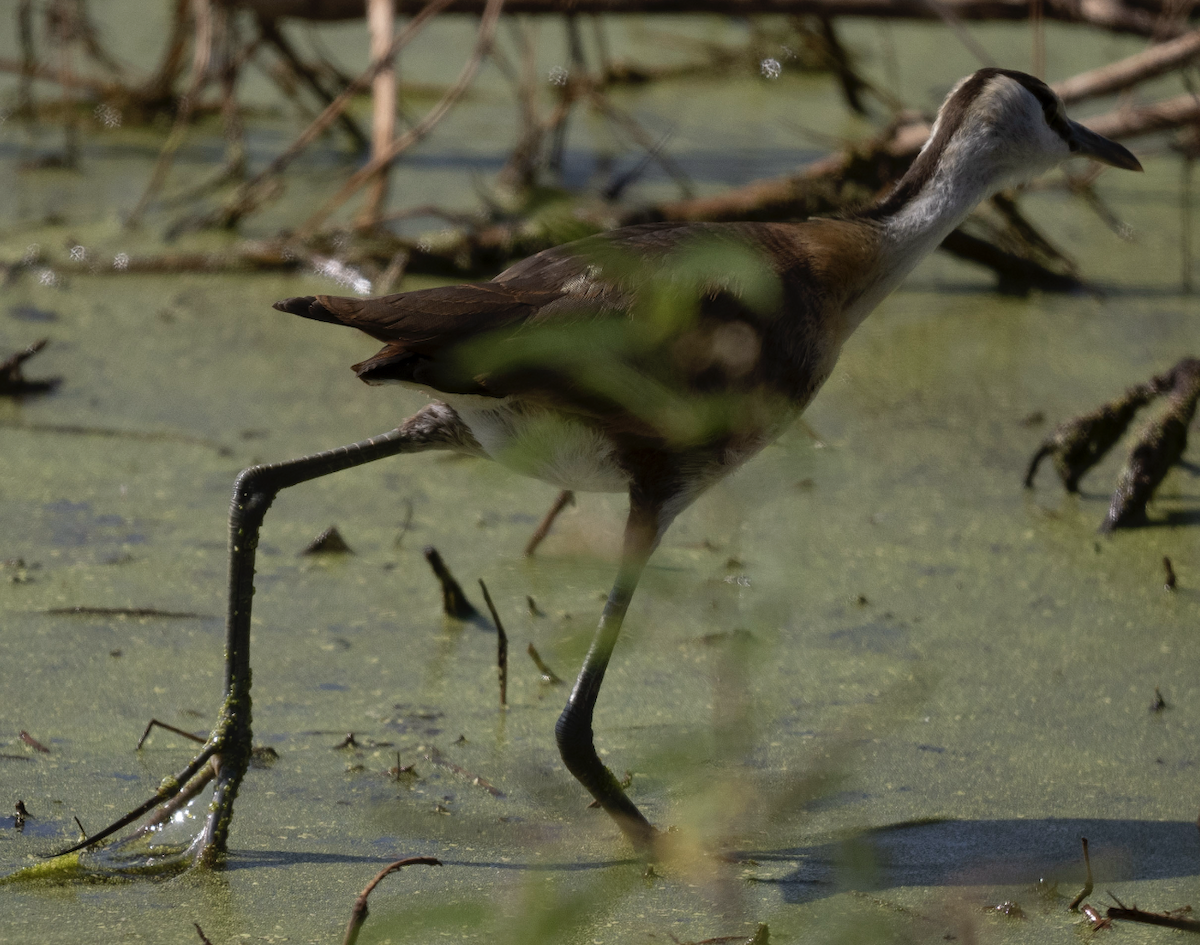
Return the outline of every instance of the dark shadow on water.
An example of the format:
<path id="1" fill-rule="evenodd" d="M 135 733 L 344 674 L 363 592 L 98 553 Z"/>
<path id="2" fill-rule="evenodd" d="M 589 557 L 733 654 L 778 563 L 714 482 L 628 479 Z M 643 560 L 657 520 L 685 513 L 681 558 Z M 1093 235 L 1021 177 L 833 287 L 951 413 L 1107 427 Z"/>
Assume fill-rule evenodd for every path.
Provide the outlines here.
<path id="1" fill-rule="evenodd" d="M 1044 881 L 1083 885 L 1084 877 L 1080 838 L 1087 837 L 1096 884 L 1200 875 L 1200 831 L 1193 822 L 1083 819 L 1032 819 L 1028 820 L 926 821 L 878 828 L 833 843 L 768 852 L 743 851 L 741 855 L 759 862 L 798 861 L 798 868 L 784 877 L 760 880 L 778 885 L 785 902 L 805 903 L 848 889 L 867 891 L 910 886 L 1030 885 Z M 863 862 L 873 863 L 873 869 L 863 869 Z"/>
<path id="2" fill-rule="evenodd" d="M 228 870 L 297 867 L 303 865 L 338 865 L 371 864 L 381 868 L 399 859 L 414 855 L 438 855 L 435 849 L 416 852 L 399 850 L 385 854 L 326 853 L 313 851 L 235 851 L 229 855 L 224 868 Z M 600 870 L 623 866 L 640 866 L 644 862 L 634 857 L 587 861 L 536 863 L 505 862 L 489 860 L 469 861 L 439 858 L 443 866 L 533 872 L 575 872 Z"/>
<path id="3" fill-rule="evenodd" d="M 817 845 L 774 850 L 743 850 L 729 856 L 735 860 L 752 860 L 759 864 L 794 863 L 798 866 L 786 875 L 756 880 L 778 886 L 784 902 L 801 904 L 847 890 L 874 891 L 897 887 L 990 886 L 1034 885 L 1041 881 L 1063 884 L 1064 891 L 1085 881 L 1080 839 L 1087 837 L 1097 889 L 1108 883 L 1200 876 L 1200 833 L 1195 822 L 1085 819 L 946 820 L 913 822 L 875 829 Z M 302 865 L 370 864 L 380 867 L 410 854 L 437 855 L 437 850 L 397 850 L 384 854 L 349 854 L 302 851 L 239 852 L 229 857 L 226 869 L 284 868 Z M 532 863 L 443 859 L 443 866 L 542 873 L 594 871 L 642 864 L 636 857 Z"/>

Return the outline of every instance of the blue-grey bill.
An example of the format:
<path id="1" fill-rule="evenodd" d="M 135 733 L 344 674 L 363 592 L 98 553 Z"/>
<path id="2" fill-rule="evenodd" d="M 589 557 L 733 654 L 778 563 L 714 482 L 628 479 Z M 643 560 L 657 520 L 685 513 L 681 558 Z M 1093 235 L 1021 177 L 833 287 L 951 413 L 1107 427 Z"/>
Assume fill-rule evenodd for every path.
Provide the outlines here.
<path id="1" fill-rule="evenodd" d="M 1076 146 L 1075 154 L 1118 168 L 1141 172 L 1143 168 L 1138 160 L 1130 151 L 1120 144 L 1094 132 L 1073 120 L 1070 124 L 1072 137 Z"/>

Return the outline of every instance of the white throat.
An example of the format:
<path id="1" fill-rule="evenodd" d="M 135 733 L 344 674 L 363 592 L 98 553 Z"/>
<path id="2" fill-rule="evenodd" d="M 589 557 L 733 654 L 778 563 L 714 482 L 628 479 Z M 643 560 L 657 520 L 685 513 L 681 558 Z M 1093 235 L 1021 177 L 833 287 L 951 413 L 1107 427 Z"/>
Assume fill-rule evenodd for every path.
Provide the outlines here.
<path id="1" fill-rule="evenodd" d="M 979 154 L 970 139 L 954 141 L 945 153 L 937 171 L 917 194 L 894 214 L 882 220 L 882 262 L 889 293 L 927 255 L 933 251 L 953 230 L 961 224 L 978 204 L 1000 190 L 1009 181 L 1003 170 Z"/>

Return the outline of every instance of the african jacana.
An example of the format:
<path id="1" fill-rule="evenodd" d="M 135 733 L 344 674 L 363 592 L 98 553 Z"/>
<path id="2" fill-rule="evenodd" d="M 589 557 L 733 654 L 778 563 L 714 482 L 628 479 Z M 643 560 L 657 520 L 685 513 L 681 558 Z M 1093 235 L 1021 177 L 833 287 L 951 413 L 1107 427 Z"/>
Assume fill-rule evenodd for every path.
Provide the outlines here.
<path id="1" fill-rule="evenodd" d="M 600 760 L 593 745 L 592 714 L 627 608 L 647 560 L 673 519 L 713 483 L 739 467 L 796 419 L 829 376 L 842 346 L 862 320 L 985 198 L 1078 155 L 1132 171 L 1142 169 L 1130 151 L 1066 118 L 1062 100 L 1040 80 L 1018 72 L 987 67 L 956 84 L 942 106 L 925 147 L 894 190 L 870 208 L 848 216 L 795 223 L 649 224 L 624 228 L 539 253 L 484 283 L 437 288 L 365 300 L 320 296 L 281 300 L 275 308 L 316 320 L 354 326 L 387 344 L 355 369 L 364 382 L 414 385 L 438 398 L 388 434 L 325 453 L 244 471 L 236 483 L 232 513 L 226 708 L 206 748 L 178 781 L 215 755 L 222 768 L 204 842 L 223 851 L 233 800 L 249 757 L 249 615 L 258 530 L 279 489 L 393 454 L 442 448 L 487 457 L 567 489 L 629 492 L 630 505 L 619 571 L 582 668 L 555 731 L 564 763 L 640 850 L 650 851 L 657 833 Z"/>

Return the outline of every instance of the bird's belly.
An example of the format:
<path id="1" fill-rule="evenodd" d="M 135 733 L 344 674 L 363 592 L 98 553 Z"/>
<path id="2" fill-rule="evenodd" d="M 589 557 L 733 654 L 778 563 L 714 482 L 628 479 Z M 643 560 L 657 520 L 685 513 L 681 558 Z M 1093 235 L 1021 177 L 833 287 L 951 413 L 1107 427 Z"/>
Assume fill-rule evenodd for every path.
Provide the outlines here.
<path id="1" fill-rule="evenodd" d="M 612 444 L 600 431 L 583 421 L 552 411 L 490 398 L 442 394 L 490 458 L 517 472 L 566 489 L 587 492 L 624 492 L 629 486 L 629 475 L 618 463 Z"/>

